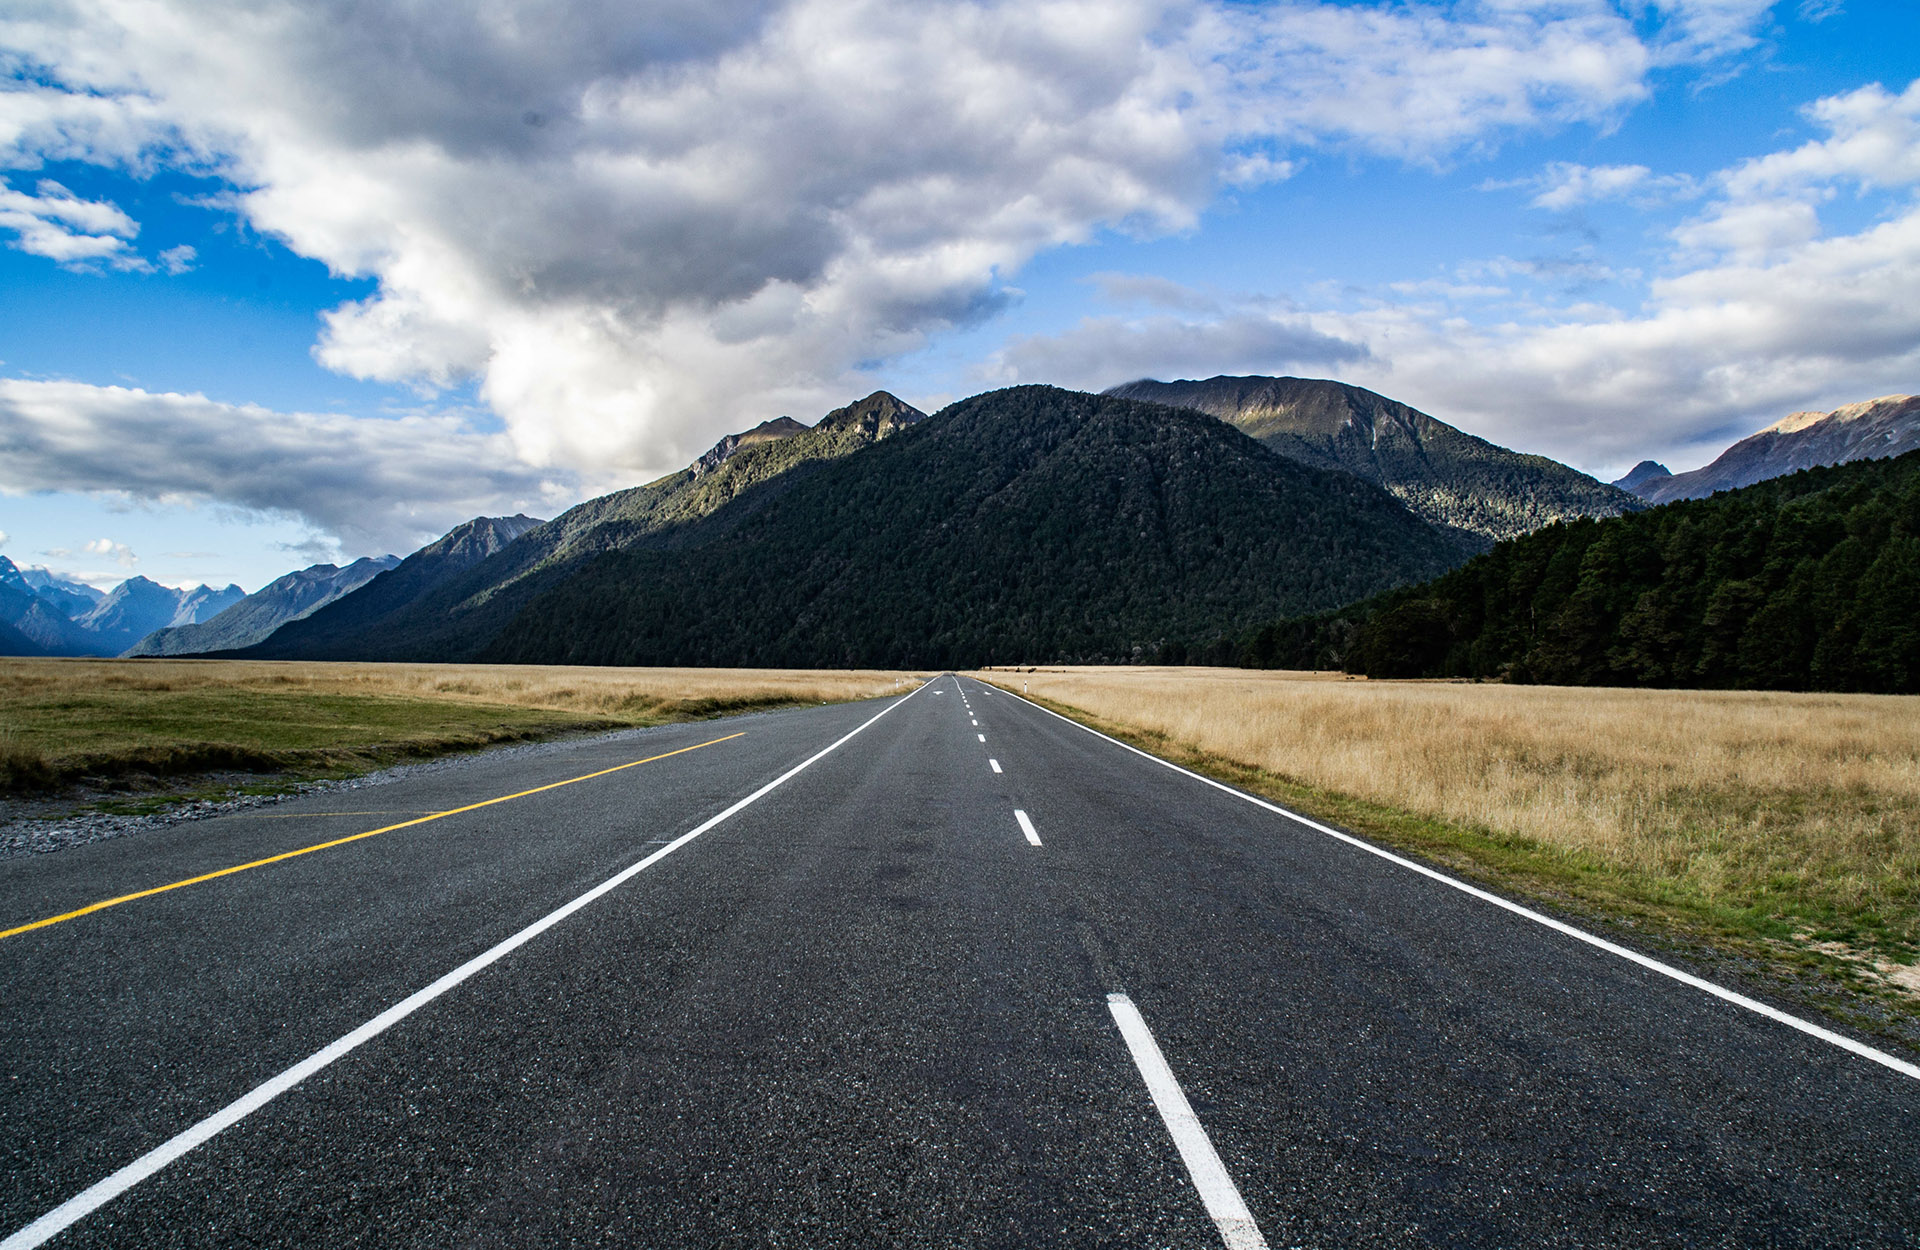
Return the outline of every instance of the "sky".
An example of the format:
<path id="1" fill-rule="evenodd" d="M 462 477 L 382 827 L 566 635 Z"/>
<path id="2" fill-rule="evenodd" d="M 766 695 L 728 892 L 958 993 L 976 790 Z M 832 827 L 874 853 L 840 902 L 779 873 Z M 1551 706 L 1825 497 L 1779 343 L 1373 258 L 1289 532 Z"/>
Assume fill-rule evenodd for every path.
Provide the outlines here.
<path id="1" fill-rule="evenodd" d="M 169 584 L 260 585 L 295 567 L 412 550 L 472 515 L 555 515 L 577 501 L 680 469 L 722 436 L 785 413 L 805 422 L 880 388 L 927 410 L 994 387 L 1037 381 L 1092 391 L 1130 380 L 1249 373 L 1335 378 L 1389 395 L 1477 435 L 1612 479 L 1645 457 L 1684 471 L 1788 413 L 1920 390 L 1920 6 L 1909 0 L 1283 0 L 1277 4 L 1196 0 L 690 0 L 378 4 L 359 0 L 13 0 L 0 25 L 0 555 L 105 587 L 136 573 Z"/>

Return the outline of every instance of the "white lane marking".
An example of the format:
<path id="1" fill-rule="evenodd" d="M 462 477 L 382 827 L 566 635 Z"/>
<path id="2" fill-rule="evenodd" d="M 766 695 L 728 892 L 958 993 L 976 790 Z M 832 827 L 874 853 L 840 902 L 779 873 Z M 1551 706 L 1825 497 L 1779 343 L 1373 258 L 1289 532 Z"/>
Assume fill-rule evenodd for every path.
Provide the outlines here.
<path id="1" fill-rule="evenodd" d="M 976 736 L 978 737 L 979 742 L 984 743 L 985 739 L 984 734 L 980 734 Z"/>
<path id="2" fill-rule="evenodd" d="M 0 1250 L 28 1250 L 41 1244 L 241 1120 L 494 963 L 749 806 L 834 751 L 919 692 L 925 685 L 890 705 L 840 739 L 646 857 L 463 964 L 387 1010 L 106 1177 L 0 1242 Z"/>
<path id="3" fill-rule="evenodd" d="M 1139 749 L 1024 698 L 1014 695 L 1038 710 L 1103 739 L 1138 756 L 1325 835 L 1661 975 L 1711 995 L 1915 1079 L 1920 1079 L 1920 1066 L 1689 973 L 1455 878 Z"/>
<path id="4" fill-rule="evenodd" d="M 1174 1076 L 1135 1004 L 1124 993 L 1110 993 L 1106 1001 L 1137 1067 L 1208 1212 L 1229 1250 L 1266 1250 L 1267 1243 Z"/>
<path id="5" fill-rule="evenodd" d="M 977 719 L 971 719 L 970 717 L 971 723 L 974 727 L 978 727 L 978 723 Z"/>
<path id="6" fill-rule="evenodd" d="M 1022 810 L 1016 809 L 1014 814 L 1019 825 L 1029 843 L 1035 846 L 1042 846 L 1041 841 L 1033 824 L 1027 814 Z M 5 1250 L 1 1246 L 0 1250 Z"/>
<path id="7" fill-rule="evenodd" d="M 998 774 L 1003 772 L 1002 768 L 997 759 L 990 758 L 989 762 L 993 772 Z"/>

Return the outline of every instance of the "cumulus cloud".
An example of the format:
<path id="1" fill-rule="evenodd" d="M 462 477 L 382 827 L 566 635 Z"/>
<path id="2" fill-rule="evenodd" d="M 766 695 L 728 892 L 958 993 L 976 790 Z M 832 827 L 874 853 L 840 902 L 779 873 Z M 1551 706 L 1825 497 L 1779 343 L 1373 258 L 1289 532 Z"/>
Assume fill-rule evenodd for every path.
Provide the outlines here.
<path id="1" fill-rule="evenodd" d="M 1685 198 L 1698 192 L 1694 180 L 1683 175 L 1655 176 L 1649 167 L 1642 165 L 1610 166 L 1591 166 L 1570 162 L 1551 162 L 1537 178 L 1518 182 L 1487 183 L 1483 189 L 1522 186 L 1536 191 L 1530 202 L 1533 206 L 1562 212 L 1587 204 L 1613 199 L 1632 199 L 1645 204 L 1671 198 Z"/>
<path id="2" fill-rule="evenodd" d="M 1826 232 L 1817 209 L 1839 187 L 1873 178 L 1883 185 L 1920 182 L 1920 132 L 1909 131 L 1920 100 L 1919 85 L 1899 95 L 1874 87 L 1821 101 L 1806 112 L 1829 136 L 1739 164 L 1702 184 L 1718 191 L 1704 212 L 1674 229 L 1668 271 L 1647 281 L 1638 308 L 1526 301 L 1507 284 L 1490 287 L 1476 282 L 1489 276 L 1542 289 L 1625 277 L 1588 267 L 1577 256 L 1559 264 L 1501 259 L 1462 266 L 1456 283 L 1400 284 L 1393 294 L 1430 297 L 1434 302 L 1381 301 L 1357 309 L 1332 307 L 1288 312 L 1287 324 L 1353 349 L 1338 360 L 1340 377 L 1395 396 L 1486 437 L 1602 472 L 1621 470 L 1644 457 L 1696 462 L 1791 410 L 1831 407 L 1885 393 L 1920 390 L 1920 203 L 1909 196 L 1854 233 Z M 1132 346 L 1153 359 L 1148 323 L 1090 322 L 1059 335 L 1018 338 L 997 359 L 1009 381 L 1071 380 L 1087 386 L 1109 386 L 1139 374 L 1120 350 L 1102 355 L 1096 343 L 1127 343 L 1129 325 L 1141 329 Z M 1253 341 L 1248 352 L 1166 349 L 1158 377 L 1201 377 L 1212 372 L 1280 372 L 1294 359 L 1283 342 L 1264 360 Z M 1236 344 L 1248 320 L 1268 315 L 1244 299 L 1167 328 L 1170 345 Z M 1492 323 L 1461 316 L 1456 302 L 1506 296 L 1525 314 Z"/>
<path id="3" fill-rule="evenodd" d="M 128 545 L 108 538 L 101 538 L 90 541 L 83 545 L 81 552 L 86 555 L 104 558 L 124 569 L 131 569 L 139 562 L 139 558 Z"/>
<path id="4" fill-rule="evenodd" d="M 140 268 L 147 264 L 132 251 L 128 242 L 138 233 L 139 225 L 112 203 L 79 199 L 58 182 L 42 179 L 32 195 L 11 188 L 5 179 L 0 179 L 0 229 L 14 232 L 13 248 L 52 259 L 74 269 L 102 262 L 121 268 Z"/>
<path id="5" fill-rule="evenodd" d="M 160 0 L 135 6 L 52 0 L 0 22 L 0 43 L 34 71 L 0 94 L 0 164 L 65 159 L 196 168 L 226 178 L 248 223 L 342 273 L 376 278 L 376 293 L 328 314 L 316 356 L 339 372 L 430 388 L 474 378 L 523 459 L 586 470 L 602 485 L 682 465 L 717 435 L 781 411 L 822 411 L 873 381 L 861 368 L 919 349 L 941 331 L 979 321 L 1011 298 L 1003 283 L 1037 253 L 1112 229 L 1147 234 L 1185 229 L 1223 188 L 1288 177 L 1296 154 L 1356 149 L 1430 162 L 1517 129 L 1611 119 L 1646 94 L 1651 69 L 1740 47 L 1769 7 L 1760 0 L 1680 0 L 1624 7 L 1604 0 L 1455 0 L 1369 5 L 1308 2 L 1247 6 L 1198 0 L 926 0 L 734 0 L 383 7 L 335 2 Z M 1244 340 L 1325 353 L 1330 345 L 1254 319 L 1238 327 Z"/>
<path id="6" fill-rule="evenodd" d="M 1920 78 L 1896 96 L 1877 83 L 1843 94 L 1822 99 L 1803 110 L 1808 118 L 1828 131 L 1828 136 L 1789 150 L 1746 161 L 1726 175 L 1727 194 L 1737 200 L 1771 192 L 1789 191 L 1815 183 L 1842 181 L 1866 187 L 1894 187 L 1920 183 Z"/>
<path id="7" fill-rule="evenodd" d="M 191 270 L 198 255 L 197 249 L 190 245 L 182 244 L 161 251 L 156 258 L 161 268 L 171 275 L 178 275 Z"/>
<path id="8" fill-rule="evenodd" d="M 188 395 L 74 383 L 0 379 L 0 489 L 11 493 L 115 490 L 134 502 L 212 504 L 303 519 L 358 552 L 410 551 L 463 519 L 504 508 L 544 515 L 575 494 L 563 475 L 541 475 L 518 463 L 505 436 L 474 433 L 454 417 L 430 416 L 369 420 L 324 414 L 283 413 Z"/>

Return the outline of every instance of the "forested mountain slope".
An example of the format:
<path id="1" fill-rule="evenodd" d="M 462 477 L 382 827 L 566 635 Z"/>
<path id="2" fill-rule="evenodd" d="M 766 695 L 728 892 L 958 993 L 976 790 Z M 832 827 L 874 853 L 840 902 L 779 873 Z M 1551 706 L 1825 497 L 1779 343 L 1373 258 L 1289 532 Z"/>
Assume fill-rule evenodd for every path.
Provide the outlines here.
<path id="1" fill-rule="evenodd" d="M 1455 565 L 1469 553 L 1465 540 L 1421 521 L 1371 482 L 1287 460 L 1213 417 L 1163 406 L 1034 386 L 979 395 L 817 470 L 742 518 L 723 508 L 678 530 L 672 543 L 608 551 L 533 599 L 476 653 L 481 659 L 549 663 L 846 666 L 952 666 L 990 662 L 1177 658 L 1195 641 L 1231 635 L 1275 614 L 1330 606 Z"/>
<path id="2" fill-rule="evenodd" d="M 284 652 L 307 657 L 413 660 L 468 660 L 536 596 L 554 587 L 603 554 L 636 546 L 681 544 L 696 534 L 707 542 L 754 513 L 823 464 L 852 454 L 924 418 L 925 414 L 883 391 L 829 413 L 811 428 L 784 418 L 723 439 L 691 466 L 649 484 L 595 498 L 529 530 L 489 558 L 452 573 L 394 611 L 369 622 L 323 620 L 329 631 L 276 637 L 271 641 Z M 694 525 L 724 510 L 711 526 Z"/>
<path id="3" fill-rule="evenodd" d="M 1283 455 L 1303 463 L 1345 470 L 1382 485 L 1421 517 L 1477 535 L 1483 545 L 1529 532 L 1553 521 L 1583 516 L 1610 516 L 1636 510 L 1642 505 L 1631 495 L 1547 457 L 1514 452 L 1457 429 L 1407 405 L 1364 389 L 1330 380 L 1253 376 L 1221 376 L 1201 381 L 1138 381 L 1111 388 L 1105 394 L 1196 409 L 1228 421 Z"/>
<path id="4" fill-rule="evenodd" d="M 438 585 L 494 555 L 543 522 L 523 514 L 509 517 L 481 517 L 465 522 L 347 594 L 305 616 L 282 625 L 263 642 L 239 650 L 212 654 L 255 659 L 368 659 L 380 657 L 366 653 L 368 639 L 378 639 L 392 621 Z"/>
<path id="5" fill-rule="evenodd" d="M 1271 667 L 1344 667 L 1373 676 L 1482 677 L 1559 684 L 1920 692 L 1920 451 L 1899 457 L 1803 471 L 1700 500 L 1678 502 L 1635 515 L 1560 524 L 1509 542 L 1428 584 L 1396 591 L 1333 614 L 1266 627 L 1242 641 L 1242 660 Z"/>

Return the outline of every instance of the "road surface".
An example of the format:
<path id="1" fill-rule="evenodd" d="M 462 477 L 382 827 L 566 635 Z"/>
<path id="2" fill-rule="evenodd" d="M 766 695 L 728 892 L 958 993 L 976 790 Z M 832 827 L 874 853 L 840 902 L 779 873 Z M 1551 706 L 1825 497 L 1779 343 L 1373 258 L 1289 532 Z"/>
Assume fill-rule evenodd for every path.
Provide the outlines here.
<path id="1" fill-rule="evenodd" d="M 1907 1246 L 1920 1228 L 1920 1081 L 1895 1058 L 1854 1052 L 1189 776 L 971 679 L 944 676 L 904 698 L 737 717 L 463 760 L 393 780 L 0 865 L 0 981 L 6 1071 L 0 1097 L 0 1246 L 366 1245 L 371 1246 Z"/>

